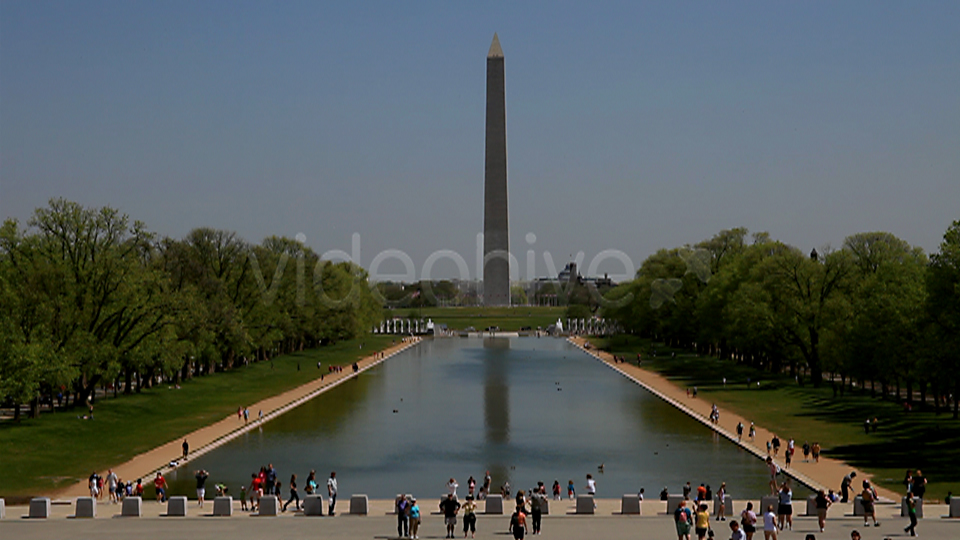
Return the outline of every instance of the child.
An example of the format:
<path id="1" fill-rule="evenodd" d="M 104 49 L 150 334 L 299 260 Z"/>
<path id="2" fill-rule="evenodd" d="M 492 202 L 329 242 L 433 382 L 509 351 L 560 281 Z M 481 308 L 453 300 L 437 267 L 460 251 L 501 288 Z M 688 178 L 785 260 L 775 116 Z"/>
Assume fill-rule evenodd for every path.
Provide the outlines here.
<path id="1" fill-rule="evenodd" d="M 572 479 L 568 481 L 567 492 L 568 490 L 568 499 L 574 499 L 575 495 L 575 489 L 573 480 Z"/>
<path id="2" fill-rule="evenodd" d="M 247 489 L 245 485 L 240 487 L 241 511 L 248 511 L 247 502 Z"/>

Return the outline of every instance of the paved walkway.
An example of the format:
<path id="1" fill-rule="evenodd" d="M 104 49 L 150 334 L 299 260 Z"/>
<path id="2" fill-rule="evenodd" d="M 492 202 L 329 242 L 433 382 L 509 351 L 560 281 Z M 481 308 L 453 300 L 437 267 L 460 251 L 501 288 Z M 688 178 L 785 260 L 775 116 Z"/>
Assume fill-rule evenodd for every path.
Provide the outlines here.
<path id="1" fill-rule="evenodd" d="M 21 519 L 28 512 L 25 506 L 7 507 L 7 519 L 0 521 L 0 538 L 22 540 L 61 538 L 105 540 L 191 538 L 223 538 L 233 540 L 272 538 L 370 538 L 375 539 L 396 538 L 396 519 L 387 513 L 392 507 L 392 501 L 371 501 L 370 516 L 307 517 L 289 513 L 276 517 L 255 517 L 236 509 L 233 518 L 215 518 L 207 515 L 213 505 L 209 503 L 201 514 L 194 500 L 190 502 L 188 517 L 163 517 L 165 505 L 144 501 L 142 518 L 120 518 L 118 505 L 99 504 L 96 519 L 72 519 L 73 505 L 54 505 L 53 515 L 45 520 Z M 676 538 L 672 519 L 664 514 L 665 504 L 659 501 L 644 501 L 643 516 L 618 515 L 620 500 L 598 499 L 597 515 L 574 515 L 569 501 L 551 502 L 553 513 L 543 517 L 543 537 L 558 540 L 668 540 Z M 794 530 L 780 532 L 779 540 L 804 540 L 805 534 L 814 533 L 817 539 L 849 540 L 852 529 L 860 530 L 864 540 L 883 540 L 889 538 L 908 538 L 902 531 L 907 522 L 892 505 L 878 505 L 879 527 L 863 527 L 863 519 L 847 516 L 851 509 L 849 504 L 831 507 L 825 534 L 819 532 L 815 518 L 795 516 Z M 922 539 L 953 540 L 960 537 L 960 519 L 940 519 L 946 512 L 946 505 L 930 505 L 924 509 L 926 518 L 920 520 L 918 530 Z M 489 539 L 513 538 L 507 534 L 508 516 L 479 515 L 477 538 Z M 425 539 L 442 538 L 445 533 L 442 516 L 432 512 L 437 509 L 422 499 L 420 504 L 424 518 L 420 536 Z M 717 540 L 729 538 L 728 523 L 711 521 Z M 742 509 L 742 502 L 735 501 L 735 511 Z M 462 538 L 462 530 L 458 524 L 457 537 Z"/>
<path id="2" fill-rule="evenodd" d="M 233 411 L 220 421 L 185 435 L 137 456 L 126 462 L 112 467 L 120 478 L 144 478 L 146 486 L 158 470 L 165 474 L 172 469 L 171 461 L 180 460 L 182 453 L 181 444 L 185 438 L 192 449 L 187 460 L 200 456 L 259 426 L 261 422 L 253 419 L 258 411 L 264 411 L 263 423 L 268 421 L 365 371 L 396 354 L 419 343 L 420 338 L 408 337 L 401 342 L 358 361 L 359 370 L 356 374 L 348 366 L 342 372 L 325 374 L 320 378 L 283 393 L 250 405 L 248 409 L 253 413 L 251 421 L 245 424 Z M 75 497 L 89 495 L 87 481 L 83 480 L 50 495 L 51 499 L 71 499 Z M 106 476 L 106 471 L 100 471 L 101 475 Z"/>
<path id="3" fill-rule="evenodd" d="M 747 436 L 750 420 L 720 407 L 720 424 L 713 424 L 709 419 L 712 403 L 702 399 L 689 397 L 685 388 L 681 388 L 660 374 L 632 365 L 628 362 L 614 363 L 612 355 L 607 352 L 583 348 L 587 340 L 581 337 L 573 337 L 569 340 L 584 351 L 712 429 L 762 460 L 766 458 L 766 441 L 772 439 L 774 432 L 756 424 L 756 438 L 752 442 Z M 786 469 L 782 456 L 790 435 L 781 433 L 780 437 L 783 442 L 780 458 L 774 460 L 784 472 L 798 481 L 814 489 L 834 489 L 838 494 L 842 477 L 852 471 L 857 471 L 857 480 L 853 488 L 859 493 L 861 479 L 871 479 L 870 475 L 843 462 L 822 455 L 819 462 L 804 462 L 798 448 L 790 469 Z M 901 495 L 880 486 L 875 486 L 881 499 L 899 503 Z M 743 441 L 737 441 L 736 427 L 740 421 L 745 425 Z M 805 440 L 795 435 L 796 440 Z"/>

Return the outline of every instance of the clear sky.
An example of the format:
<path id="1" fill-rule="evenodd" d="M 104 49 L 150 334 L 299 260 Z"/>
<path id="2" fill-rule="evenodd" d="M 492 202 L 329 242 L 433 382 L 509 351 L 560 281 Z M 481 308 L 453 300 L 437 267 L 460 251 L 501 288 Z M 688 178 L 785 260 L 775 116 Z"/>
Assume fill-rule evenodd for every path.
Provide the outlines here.
<path id="1" fill-rule="evenodd" d="M 960 219 L 960 2 L 363 2 L 126 1 L 46 2 L 0 1 L 0 217 L 25 220 L 51 197 L 64 197 L 91 206 L 113 205 L 162 235 L 179 237 L 200 226 L 233 230 L 254 243 L 269 235 L 303 235 L 315 251 L 351 250 L 351 236 L 359 233 L 363 267 L 385 249 L 407 252 L 418 273 L 435 250 L 456 250 L 476 277 L 476 236 L 482 229 L 485 57 L 495 31 L 505 53 L 511 246 L 526 277 L 526 251 L 535 249 L 537 275 L 548 274 L 542 254 L 549 251 L 557 267 L 581 250 L 585 267 L 602 249 L 620 250 L 636 265 L 657 249 L 698 242 L 725 228 L 744 226 L 805 249 L 839 244 L 851 233 L 884 230 L 933 252 L 952 219 Z M 448 259 L 434 266 L 433 276 L 454 273 Z M 381 265 L 380 274 L 403 267 L 394 259 Z M 622 265 L 609 261 L 599 269 L 622 274 Z"/>

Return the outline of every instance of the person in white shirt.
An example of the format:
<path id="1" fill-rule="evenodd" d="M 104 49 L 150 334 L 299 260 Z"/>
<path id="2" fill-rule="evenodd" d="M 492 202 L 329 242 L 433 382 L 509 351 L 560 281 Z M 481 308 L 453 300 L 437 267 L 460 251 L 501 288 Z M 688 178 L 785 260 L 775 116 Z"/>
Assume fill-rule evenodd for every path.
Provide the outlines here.
<path id="1" fill-rule="evenodd" d="M 335 472 L 331 472 L 330 477 L 327 482 L 328 494 L 329 501 L 328 510 L 328 515 L 333 516 L 335 508 L 337 493 L 337 481 Z"/>
<path id="2" fill-rule="evenodd" d="M 773 505 L 768 505 L 767 509 L 763 516 L 764 522 L 764 540 L 777 540 L 777 525 L 776 523 L 777 517 L 774 511 Z"/>
<path id="3" fill-rule="evenodd" d="M 447 484 L 448 493 L 453 495 L 454 500 L 458 500 L 457 492 L 458 484 L 454 478 L 450 478 Z"/>

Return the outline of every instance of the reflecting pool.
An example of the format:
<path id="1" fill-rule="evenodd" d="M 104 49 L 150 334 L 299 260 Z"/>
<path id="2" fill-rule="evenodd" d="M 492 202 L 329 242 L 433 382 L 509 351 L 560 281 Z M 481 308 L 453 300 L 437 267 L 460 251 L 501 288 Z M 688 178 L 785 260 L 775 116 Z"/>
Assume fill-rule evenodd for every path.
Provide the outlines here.
<path id="1" fill-rule="evenodd" d="M 509 481 L 512 493 L 544 482 L 549 488 L 556 479 L 564 486 L 572 478 L 579 493 L 589 472 L 597 481 L 599 497 L 613 498 L 645 488 L 647 498 L 655 498 L 664 487 L 677 494 L 684 482 L 711 484 L 714 492 L 724 480 L 734 498 L 757 497 L 766 490 L 765 466 L 758 460 L 560 338 L 449 338 L 428 340 L 194 461 L 168 478 L 174 493 L 193 495 L 193 471 L 201 467 L 209 471 L 208 495 L 218 481 L 226 484 L 234 498 L 260 467 L 272 462 L 285 485 L 296 472 L 301 495 L 307 473 L 314 468 L 321 486 L 332 470 L 337 472 L 341 498 L 361 492 L 373 498 L 391 498 L 400 491 L 430 498 L 444 493 L 448 478 L 457 478 L 463 496 L 471 474 L 480 483 L 489 469 L 494 490 Z"/>

